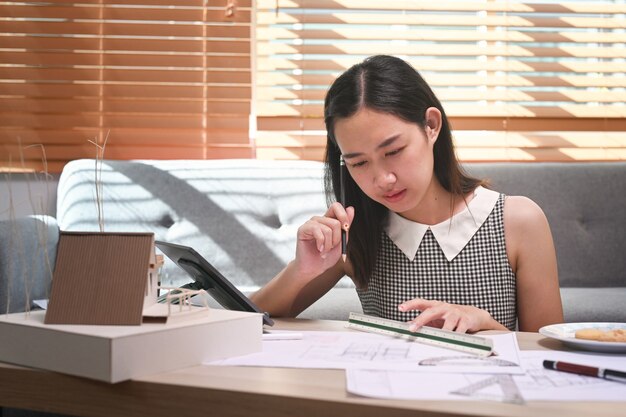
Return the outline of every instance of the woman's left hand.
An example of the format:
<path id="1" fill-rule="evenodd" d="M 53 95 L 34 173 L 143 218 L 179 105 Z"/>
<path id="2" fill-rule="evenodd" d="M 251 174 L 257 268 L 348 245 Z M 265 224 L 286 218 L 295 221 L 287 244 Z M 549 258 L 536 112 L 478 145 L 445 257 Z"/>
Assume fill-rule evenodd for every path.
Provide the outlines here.
<path id="1" fill-rule="evenodd" d="M 415 331 L 425 325 L 461 333 L 472 332 L 483 330 L 508 330 L 492 318 L 490 314 L 486 311 L 473 306 L 465 305 L 452 304 L 439 301 L 416 298 L 405 302 L 399 305 L 398 309 L 403 312 L 414 310 L 420 310 L 421 312 L 411 323 L 410 330 Z"/>

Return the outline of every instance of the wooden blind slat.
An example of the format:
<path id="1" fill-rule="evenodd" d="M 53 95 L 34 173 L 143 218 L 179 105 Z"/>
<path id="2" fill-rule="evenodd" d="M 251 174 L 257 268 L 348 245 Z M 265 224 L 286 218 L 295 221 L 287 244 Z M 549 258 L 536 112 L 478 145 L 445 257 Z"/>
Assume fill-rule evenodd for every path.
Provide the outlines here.
<path id="1" fill-rule="evenodd" d="M 495 101 L 554 101 L 571 101 L 581 103 L 595 102 L 622 103 L 624 99 L 624 93 L 617 91 L 613 92 L 602 89 L 594 90 L 586 90 L 574 89 L 566 91 L 531 91 L 489 88 L 485 89 L 479 88 L 468 89 L 464 88 L 455 88 L 447 86 L 439 87 L 434 86 L 434 91 L 440 100 L 449 101 L 478 101 L 482 100 Z M 296 100 L 323 101 L 326 91 L 321 89 L 315 90 L 299 90 L 286 88 L 268 87 L 259 87 L 257 91 L 257 100 L 264 102 L 276 100 Z"/>
<path id="2" fill-rule="evenodd" d="M 444 71 L 452 73 L 457 72 L 484 71 L 533 72 L 533 71 L 546 72 L 581 73 L 595 72 L 600 73 L 615 73 L 626 72 L 626 62 L 614 61 L 598 61 L 594 62 L 577 60 L 561 60 L 557 62 L 543 62 L 512 60 L 507 61 L 491 59 L 457 59 L 445 57 L 431 58 L 407 57 L 407 61 L 417 69 L 421 71 Z M 280 58 L 264 56 L 257 59 L 257 68 L 260 72 L 283 71 L 299 71 L 303 69 L 315 68 L 317 70 L 332 70 L 336 72 L 343 72 L 351 66 L 361 61 L 361 57 L 335 57 L 331 59 L 320 61 Z"/>
<path id="3" fill-rule="evenodd" d="M 524 16 L 506 15 L 487 15 L 474 13 L 470 17 L 466 14 L 455 14 L 451 10 L 444 14 L 421 13 L 401 14 L 380 13 L 376 14 L 354 13 L 347 11 L 328 13 L 310 13 L 302 14 L 280 8 L 280 12 L 270 11 L 266 12 L 262 11 L 257 13 L 257 23 L 261 25 L 276 24 L 302 24 L 306 25 L 317 24 L 374 25 L 406 25 L 434 27 L 438 26 L 453 27 L 499 27 L 506 26 L 527 28 L 538 27 L 569 28 L 596 28 L 611 29 L 624 28 L 624 19 L 617 17 L 605 17 L 601 18 L 580 16 L 559 17 L 551 16 L 534 16 L 529 14 Z"/>
<path id="4" fill-rule="evenodd" d="M 478 105 L 474 103 L 452 102 L 446 106 L 446 113 L 451 116 L 473 117 L 477 118 L 491 116 L 527 118 L 538 117 L 552 117 L 567 116 L 574 117 L 619 118 L 626 117 L 626 107 L 600 104 L 590 108 L 585 104 L 565 104 L 557 106 L 535 105 L 522 105 L 514 103 L 490 104 Z M 257 110 L 258 115 L 267 117 L 284 115 L 288 116 L 315 117 L 321 118 L 323 114 L 323 105 L 293 104 L 272 102 L 264 103 L 263 107 Z"/>
<path id="5" fill-rule="evenodd" d="M 42 68 L 18 67 L 11 67 L 9 68 L 0 68 L 0 78 L 8 80 L 53 80 L 57 81 L 63 80 L 133 82 L 152 83 L 156 82 L 163 83 L 195 83 L 218 84 L 250 84 L 251 77 L 249 72 L 231 70 L 227 71 L 187 70 L 189 71 L 171 70 L 167 71 L 150 69 L 136 70 L 119 70 L 90 68 L 78 69 Z"/>
<path id="6" fill-rule="evenodd" d="M 101 111 L 123 113 L 145 113 L 162 114 L 166 116 L 173 114 L 228 115 L 249 114 L 251 104 L 247 101 L 240 102 L 232 101 L 207 101 L 200 99 L 193 100 L 185 99 L 168 100 L 164 99 L 156 100 L 134 100 L 130 99 L 118 100 L 107 99 L 103 101 L 95 97 L 86 99 L 52 99 L 30 98 L 6 98 L 0 101 L 0 111 L 28 112 L 37 113 L 48 113 L 61 110 L 65 113 L 80 113 L 84 112 L 91 113 Z"/>
<path id="7" fill-rule="evenodd" d="M 603 77 L 591 77 L 574 75 L 553 77 L 530 75 L 526 76 L 520 75 L 495 75 L 487 73 L 479 75 L 458 73 L 458 75 L 430 73 L 423 75 L 431 86 L 532 86 L 592 87 L 623 87 L 626 81 L 624 77 L 607 76 Z M 259 86 L 293 85 L 313 85 L 326 86 L 336 78 L 331 74 L 325 75 L 295 75 L 277 72 L 272 73 L 260 72 L 257 75 L 257 82 Z"/>
<path id="8" fill-rule="evenodd" d="M 367 42 L 353 43 L 340 41 L 336 43 L 325 45 L 301 45 L 281 43 L 270 43 L 258 42 L 259 56 L 287 54 L 322 55 L 348 54 L 366 56 L 374 54 L 387 54 L 425 56 L 489 56 L 512 57 L 565 57 L 613 58 L 618 59 L 623 58 L 624 47 L 574 46 L 565 46 L 557 48 L 551 47 L 528 47 L 516 45 L 491 45 L 461 44 L 415 44 L 406 42 Z"/>
<path id="9" fill-rule="evenodd" d="M 246 144 L 239 144 L 241 137 L 241 131 L 237 129 L 197 129 L 193 128 L 177 129 L 175 133 L 177 140 L 176 144 L 172 142 L 173 131 L 164 129 L 130 127 L 126 128 L 108 128 L 103 134 L 108 135 L 112 144 L 128 146 L 133 145 L 150 145 L 183 147 L 190 146 L 198 147 L 206 143 L 207 135 L 214 137 L 220 141 L 206 146 L 243 146 Z M 4 129 L 0 131 L 0 144 L 17 147 L 19 142 L 36 144 L 41 143 L 52 144 L 84 147 L 84 146 L 94 147 L 88 141 L 99 137 L 102 130 L 98 128 L 76 127 L 70 129 L 61 127 L 57 129 L 46 128 L 36 129 L 27 129 L 21 128 Z"/>
<path id="10" fill-rule="evenodd" d="M 0 53 L 0 64 L 22 65 L 56 67 L 89 66 L 148 67 L 162 67 L 171 68 L 186 67 L 190 68 L 210 65 L 210 68 L 221 68 L 225 67 L 249 71 L 251 63 L 250 56 L 233 56 L 227 57 L 208 54 L 179 54 L 175 55 L 137 54 L 117 54 L 113 53 L 99 54 L 91 52 L 34 52 L 33 51 L 7 51 Z"/>
<path id="11" fill-rule="evenodd" d="M 253 155 L 249 145 L 228 146 L 210 145 L 186 146 L 155 146 L 148 149 L 144 146 L 118 146 L 107 142 L 107 153 L 108 159 L 207 159 L 230 158 L 249 158 Z M 96 149 L 93 144 L 87 143 L 80 146 L 66 146 L 50 145 L 46 146 L 46 157 L 53 165 L 56 161 L 69 159 L 92 158 L 96 157 Z M 14 146 L 5 148 L 10 154 L 15 155 L 19 154 L 21 148 Z M 27 166 L 38 167 L 36 159 L 27 159 Z M 62 165 L 57 163 L 51 167 L 57 166 L 62 170 Z M 13 160 L 15 167 L 18 162 Z M 28 153 L 24 156 L 29 156 L 33 153 Z M 37 155 L 38 159 L 42 155 Z"/>
<path id="12" fill-rule="evenodd" d="M 346 9 L 357 10 L 405 10 L 444 11 L 478 11 L 501 12 L 521 12 L 530 13 L 534 12 L 549 13 L 626 13 L 626 5 L 617 3 L 595 2 L 591 1 L 585 2 L 530 3 L 501 1 L 442 1 L 434 2 L 427 0 L 412 0 L 408 2 L 404 0 L 387 0 L 382 4 L 376 0 L 283 0 L 279 3 L 280 9 L 300 8 L 336 10 Z M 277 5 L 275 0 L 257 0 L 257 6 L 258 10 L 275 8 Z"/>
<path id="13" fill-rule="evenodd" d="M 5 128 L 16 127 L 39 128 L 54 128 L 58 129 L 67 126 L 87 127 L 126 128 L 146 128 L 181 129 L 187 128 L 226 129 L 234 129 L 246 134 L 240 138 L 242 143 L 247 142 L 247 117 L 229 117 L 225 115 L 202 117 L 196 115 L 178 114 L 168 114 L 166 118 L 161 114 L 154 114 L 138 113 L 134 114 L 124 113 L 119 114 L 109 113 L 51 114 L 27 114 L 16 112 L 7 112 L 0 115 L 0 124 Z"/>
<path id="14" fill-rule="evenodd" d="M 169 24 L 165 21 L 161 24 L 101 23 L 87 22 L 58 22 L 0 21 L 0 31 L 5 33 L 24 34 L 57 34 L 90 35 L 103 37 L 120 36 L 131 38 L 144 36 L 157 37 L 174 37 L 178 38 L 193 37 L 213 37 L 249 39 L 250 31 L 249 26 L 221 26 L 193 24 Z"/>
<path id="15" fill-rule="evenodd" d="M 230 55 L 249 56 L 250 49 L 249 40 L 233 40 L 229 39 L 221 40 L 210 39 L 205 41 L 200 40 L 136 39 L 131 42 L 125 39 L 72 38 L 58 37 L 13 36 L 0 36 L 0 48 L 23 49 L 42 51 L 66 51 L 79 50 L 114 51 L 132 53 L 155 52 L 153 53 L 166 52 L 178 53 L 182 52 L 197 53 L 208 53 Z"/>
<path id="16" fill-rule="evenodd" d="M 103 99 L 113 97 L 133 99 L 142 98 L 155 99 L 178 99 L 182 100 L 202 98 L 208 102 L 217 101 L 248 101 L 251 94 L 251 87 L 248 85 L 226 86 L 183 86 L 158 85 L 115 85 L 85 84 L 76 83 L 68 84 L 18 83 L 14 84 L 6 82 L 0 84 L 0 95 L 11 96 L 25 96 L 37 98 L 92 97 Z"/>
<path id="17" fill-rule="evenodd" d="M 38 5 L 22 4 L 0 5 L 0 15 L 8 17 L 23 18 L 65 19 L 115 20 L 150 20 L 177 21 L 196 21 L 221 10 L 209 10 L 206 15 L 202 7 L 180 8 L 160 7 L 156 5 L 140 7 L 129 7 L 122 4 L 100 4 L 88 5 L 84 2 L 72 4 L 60 5 L 58 0 L 55 5 L 43 3 Z"/>
<path id="18" fill-rule="evenodd" d="M 257 30 L 257 39 L 264 41 L 279 39 L 288 41 L 301 38 L 310 39 L 339 39 L 362 40 L 395 40 L 400 39 L 412 41 L 468 42 L 489 41 L 493 42 L 500 41 L 505 41 L 512 44 L 527 42 L 571 42 L 594 43 L 615 43 L 626 42 L 626 33 L 574 33 L 562 32 L 536 33 L 511 30 L 507 31 L 492 31 L 436 29 L 410 29 L 402 28 L 395 30 L 391 30 L 387 27 L 374 28 L 370 27 L 356 28 L 349 27 L 324 30 L 295 30 L 284 28 L 264 28 Z"/>
<path id="19" fill-rule="evenodd" d="M 166 9 L 170 8 L 174 4 L 169 0 L 107 0 L 105 5 L 103 0 L 80 0 L 80 3 L 76 0 L 55 0 L 53 4 L 80 7 L 118 7 L 122 6 L 135 7 L 143 9 L 157 8 Z M 207 0 L 177 0 L 175 3 L 176 7 L 199 10 L 224 10 L 225 4 L 210 2 L 213 4 L 207 5 Z M 237 0 L 238 9 L 248 10 L 252 5 L 253 0 Z M 24 3 L 43 4 L 39 2 L 26 2 Z"/>

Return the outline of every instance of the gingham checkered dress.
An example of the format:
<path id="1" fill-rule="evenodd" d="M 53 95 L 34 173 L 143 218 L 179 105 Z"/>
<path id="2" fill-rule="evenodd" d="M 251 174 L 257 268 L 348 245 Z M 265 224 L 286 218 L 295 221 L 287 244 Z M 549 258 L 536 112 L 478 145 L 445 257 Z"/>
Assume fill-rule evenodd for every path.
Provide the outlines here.
<path id="1" fill-rule="evenodd" d="M 381 245 L 374 271 L 367 288 L 357 290 L 365 314 L 401 321 L 411 320 L 417 315 L 417 311 L 399 312 L 397 306 L 403 302 L 417 297 L 457 304 L 476 306 L 489 312 L 493 318 L 513 331 L 516 325 L 516 277 L 510 266 L 506 253 L 503 220 L 504 195 L 501 194 L 490 214 L 461 252 L 449 262 L 430 229 L 426 231 L 414 260 L 410 260 L 394 243 L 384 231 L 381 237 Z"/>

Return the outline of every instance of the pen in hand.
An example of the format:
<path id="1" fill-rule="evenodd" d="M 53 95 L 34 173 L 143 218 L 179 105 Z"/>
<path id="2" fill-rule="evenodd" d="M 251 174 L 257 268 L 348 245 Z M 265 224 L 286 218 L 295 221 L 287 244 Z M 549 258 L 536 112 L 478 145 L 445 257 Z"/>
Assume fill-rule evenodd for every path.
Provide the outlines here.
<path id="1" fill-rule="evenodd" d="M 345 171 L 346 169 L 345 162 L 342 155 L 339 156 L 340 162 L 339 172 L 340 192 L 340 198 L 339 198 L 341 205 L 345 208 L 346 204 L 345 191 Z M 341 248 L 342 258 L 345 263 L 347 255 L 346 245 L 347 247 L 347 233 L 345 227 L 342 226 L 341 231 Z"/>
<path id="2" fill-rule="evenodd" d="M 617 382 L 626 383 L 626 372 L 589 366 L 557 361 L 544 360 L 543 363 L 544 368 L 577 374 L 601 378 Z"/>

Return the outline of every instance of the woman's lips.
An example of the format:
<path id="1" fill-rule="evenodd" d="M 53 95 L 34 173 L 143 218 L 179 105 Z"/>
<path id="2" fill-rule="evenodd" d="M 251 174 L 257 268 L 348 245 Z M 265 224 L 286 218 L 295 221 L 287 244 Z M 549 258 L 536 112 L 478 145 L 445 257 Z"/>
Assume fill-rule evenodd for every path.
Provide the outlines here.
<path id="1" fill-rule="evenodd" d="M 402 199 L 406 193 L 406 189 L 400 191 L 388 193 L 382 196 L 388 202 L 393 203 L 398 201 Z"/>

